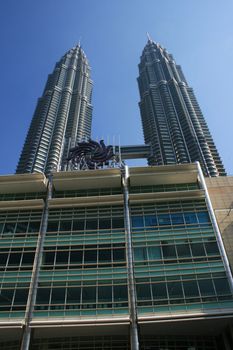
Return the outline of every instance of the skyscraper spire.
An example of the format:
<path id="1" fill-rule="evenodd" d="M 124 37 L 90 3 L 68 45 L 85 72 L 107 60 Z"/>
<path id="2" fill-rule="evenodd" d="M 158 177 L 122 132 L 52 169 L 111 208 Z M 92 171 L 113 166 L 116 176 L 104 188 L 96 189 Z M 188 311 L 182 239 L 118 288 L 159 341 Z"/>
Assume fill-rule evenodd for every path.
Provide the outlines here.
<path id="1" fill-rule="evenodd" d="M 138 81 L 141 100 L 139 104 L 140 108 L 145 142 L 152 145 L 153 154 L 148 160 L 150 165 L 155 165 L 185 163 L 199 161 L 202 167 L 204 174 L 208 176 L 217 176 L 226 174 L 222 163 L 193 91 L 188 85 L 180 66 L 176 64 L 171 54 L 151 40 L 148 33 L 148 42 L 144 48 L 139 66 L 139 76 Z"/>
<path id="2" fill-rule="evenodd" d="M 148 31 L 147 34 L 148 41 L 152 42 L 152 40 Z"/>
<path id="3" fill-rule="evenodd" d="M 91 101 L 92 89 L 92 81 L 90 77 L 90 67 L 85 54 L 81 48 L 80 41 L 78 45 L 68 51 L 55 66 L 53 73 L 49 75 L 42 97 L 39 99 L 26 139 L 17 168 L 17 173 L 38 172 L 42 172 L 49 173 L 55 170 L 64 169 L 68 152 L 70 147 L 74 147 L 76 143 L 84 138 L 89 138 L 91 133 L 92 109 Z"/>

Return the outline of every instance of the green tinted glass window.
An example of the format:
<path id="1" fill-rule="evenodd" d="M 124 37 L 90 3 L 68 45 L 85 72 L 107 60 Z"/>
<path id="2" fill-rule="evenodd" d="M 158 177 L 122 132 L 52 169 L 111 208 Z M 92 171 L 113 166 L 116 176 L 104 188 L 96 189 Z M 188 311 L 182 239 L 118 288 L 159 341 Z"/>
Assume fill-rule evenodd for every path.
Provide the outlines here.
<path id="1" fill-rule="evenodd" d="M 185 297 L 197 297 L 199 296 L 199 292 L 198 288 L 197 281 L 186 281 L 182 283 L 184 284 L 183 285 Z"/>
<path id="2" fill-rule="evenodd" d="M 214 279 L 214 283 L 217 294 L 218 295 L 230 295 L 231 293 L 228 281 L 226 278 L 220 278 L 218 279 Z"/>
<path id="3" fill-rule="evenodd" d="M 168 288 L 169 297 L 172 298 L 183 298 L 183 295 L 182 286 L 180 282 L 170 282 L 167 284 Z"/>
<path id="4" fill-rule="evenodd" d="M 49 304 L 50 296 L 50 290 L 51 292 L 50 288 L 38 288 L 37 293 L 37 299 L 36 303 L 39 304 Z"/>
<path id="5" fill-rule="evenodd" d="M 98 301 L 101 302 L 111 302 L 112 300 L 112 287 L 110 286 L 99 286 L 98 289 Z"/>
<path id="6" fill-rule="evenodd" d="M 191 253 L 190 248 L 188 244 L 177 244 L 176 249 L 177 249 L 177 253 L 179 258 L 191 257 Z"/>
<path id="7" fill-rule="evenodd" d="M 137 299 L 140 300 L 151 300 L 151 294 L 150 285 L 148 284 L 139 284 L 136 286 L 137 294 Z"/>
<path id="8" fill-rule="evenodd" d="M 117 285 L 113 287 L 114 295 L 114 301 L 127 301 L 128 299 L 128 293 L 127 286 L 125 285 Z"/>
<path id="9" fill-rule="evenodd" d="M 80 303 L 81 292 L 81 288 L 79 287 L 75 287 L 73 288 L 67 288 L 67 303 Z"/>
<path id="10" fill-rule="evenodd" d="M 212 280 L 211 279 L 208 279 L 204 280 L 199 280 L 198 282 L 200 290 L 202 296 L 210 296 L 215 295 L 213 284 Z"/>
<path id="11" fill-rule="evenodd" d="M 96 301 L 96 287 L 92 286 L 94 287 L 83 287 L 82 292 L 82 301 L 83 303 L 94 302 Z"/>
<path id="12" fill-rule="evenodd" d="M 152 284 L 152 288 L 153 298 L 156 299 L 167 299 L 167 292 L 166 283 L 155 283 L 157 284 Z"/>

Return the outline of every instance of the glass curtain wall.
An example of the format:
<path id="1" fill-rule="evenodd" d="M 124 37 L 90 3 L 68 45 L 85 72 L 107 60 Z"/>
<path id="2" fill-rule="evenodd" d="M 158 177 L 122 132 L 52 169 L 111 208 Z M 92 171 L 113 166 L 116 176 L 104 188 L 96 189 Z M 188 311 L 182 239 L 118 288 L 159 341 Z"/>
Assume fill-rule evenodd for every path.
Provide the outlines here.
<path id="1" fill-rule="evenodd" d="M 33 266 L 34 259 L 41 220 L 42 212 L 41 210 L 22 211 L 18 210 L 16 211 L 4 211 L 0 212 L 0 272 L 1 279 L 0 288 L 0 319 L 22 319 L 25 317 L 25 313 Z"/>
<path id="2" fill-rule="evenodd" d="M 34 317 L 41 317 L 83 315 L 119 314 L 128 312 L 128 304 L 124 224 L 123 209 L 120 205 L 111 207 L 87 208 L 55 209 L 50 210 L 49 215 L 48 227 L 43 252 L 43 261 L 40 272 L 38 291 Z"/>
<path id="3" fill-rule="evenodd" d="M 146 316 L 156 317 L 179 314 L 185 314 L 222 310 L 232 307 L 232 297 L 222 260 L 204 198 L 185 199 L 180 191 L 189 192 L 189 198 L 199 190 L 197 183 L 144 186 L 130 187 L 130 208 L 136 296 L 137 317 Z M 71 200 L 67 197 L 81 197 L 101 196 L 119 194 L 120 188 L 105 189 L 55 192 L 55 198 L 59 198 L 59 207 L 49 209 L 48 224 L 42 251 L 42 263 L 40 267 L 36 301 L 33 312 L 34 321 L 81 318 L 124 316 L 128 317 L 128 285 L 124 209 L 123 204 L 97 206 L 94 198 L 91 206 L 64 207 Z M 0 268 L 1 272 L 0 297 L 0 320 L 11 320 L 24 321 L 35 254 L 41 224 L 42 210 L 24 210 L 0 211 Z M 31 350 L 43 349 L 129 349 L 129 338 L 124 335 L 119 337 L 107 335 L 100 337 L 77 337 L 75 333 L 73 338 L 47 339 L 32 339 Z M 213 337 L 170 337 L 146 336 L 139 331 L 141 348 L 146 350 L 150 347 L 172 349 L 187 349 L 214 350 L 218 348 Z M 0 343 L 0 349 L 14 350 L 19 348 L 19 344 L 13 341 Z M 18 194 L 9 196 L 5 194 L 5 200 L 9 202 L 23 198 Z M 24 200 L 40 197 L 39 193 L 23 194 Z M 162 199 L 166 192 L 173 192 L 174 200 Z M 132 202 L 136 192 L 142 198 L 139 203 Z M 156 199 L 150 197 L 152 192 L 156 192 Z M 58 199 L 52 199 L 50 203 L 55 203 Z M 147 201 L 143 199 L 143 192 Z"/>
<path id="4" fill-rule="evenodd" d="M 134 257 L 137 298 L 138 314 L 151 313 L 167 313 L 174 312 L 179 310 L 185 312 L 196 309 L 206 309 L 227 306 L 232 299 L 230 289 L 210 219 L 204 200 L 186 200 L 182 201 L 161 202 L 149 204 L 131 205 Z"/>

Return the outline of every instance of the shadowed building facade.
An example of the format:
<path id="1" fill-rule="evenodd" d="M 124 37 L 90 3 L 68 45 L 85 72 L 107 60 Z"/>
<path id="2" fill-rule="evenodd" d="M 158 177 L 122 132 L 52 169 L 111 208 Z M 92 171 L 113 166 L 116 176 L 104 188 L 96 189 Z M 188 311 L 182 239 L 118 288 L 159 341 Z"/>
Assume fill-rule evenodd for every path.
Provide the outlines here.
<path id="1" fill-rule="evenodd" d="M 91 99 L 92 91 L 92 82 L 90 78 L 90 68 L 85 54 L 81 47 L 78 45 L 68 51 L 55 66 L 53 73 L 49 75 L 42 97 L 38 101 L 35 111 L 17 167 L 16 173 L 24 173 L 41 172 L 48 173 L 64 168 L 69 148 L 76 146 L 77 142 L 90 137 L 91 133 L 92 111 Z"/>
<path id="2" fill-rule="evenodd" d="M 185 163 L 199 161 L 203 171 L 206 176 L 213 176 L 226 175 L 224 168 L 215 145 L 195 96 L 192 88 L 188 84 L 180 66 L 175 63 L 173 56 L 158 44 L 154 42 L 149 38 L 142 54 L 139 66 L 139 74 L 138 81 L 140 96 L 140 109 L 144 135 L 145 143 L 152 145 L 152 154 L 148 159 L 149 165 L 159 165 Z"/>

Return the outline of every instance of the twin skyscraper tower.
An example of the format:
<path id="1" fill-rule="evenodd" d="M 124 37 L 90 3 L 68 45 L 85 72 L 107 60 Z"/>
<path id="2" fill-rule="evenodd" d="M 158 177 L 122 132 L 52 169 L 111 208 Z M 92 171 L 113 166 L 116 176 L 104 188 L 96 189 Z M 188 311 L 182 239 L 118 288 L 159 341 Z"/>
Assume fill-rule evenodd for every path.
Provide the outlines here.
<path id="1" fill-rule="evenodd" d="M 140 96 L 140 109 L 145 143 L 150 145 L 151 151 L 148 155 L 148 165 L 161 165 L 187 163 L 199 161 L 205 176 L 217 176 L 226 175 L 223 165 L 192 89 L 187 82 L 180 66 L 176 64 L 171 54 L 149 38 L 143 51 L 139 65 L 139 74 L 138 81 Z M 38 101 L 36 108 L 17 167 L 16 173 L 22 173 L 43 172 L 47 174 L 53 171 L 64 170 L 69 150 L 77 145 L 79 141 L 88 140 L 91 136 L 92 108 L 91 98 L 93 85 L 90 75 L 90 67 L 85 54 L 81 47 L 77 45 L 66 53 L 55 66 L 53 73 L 49 75 L 42 97 Z"/>

